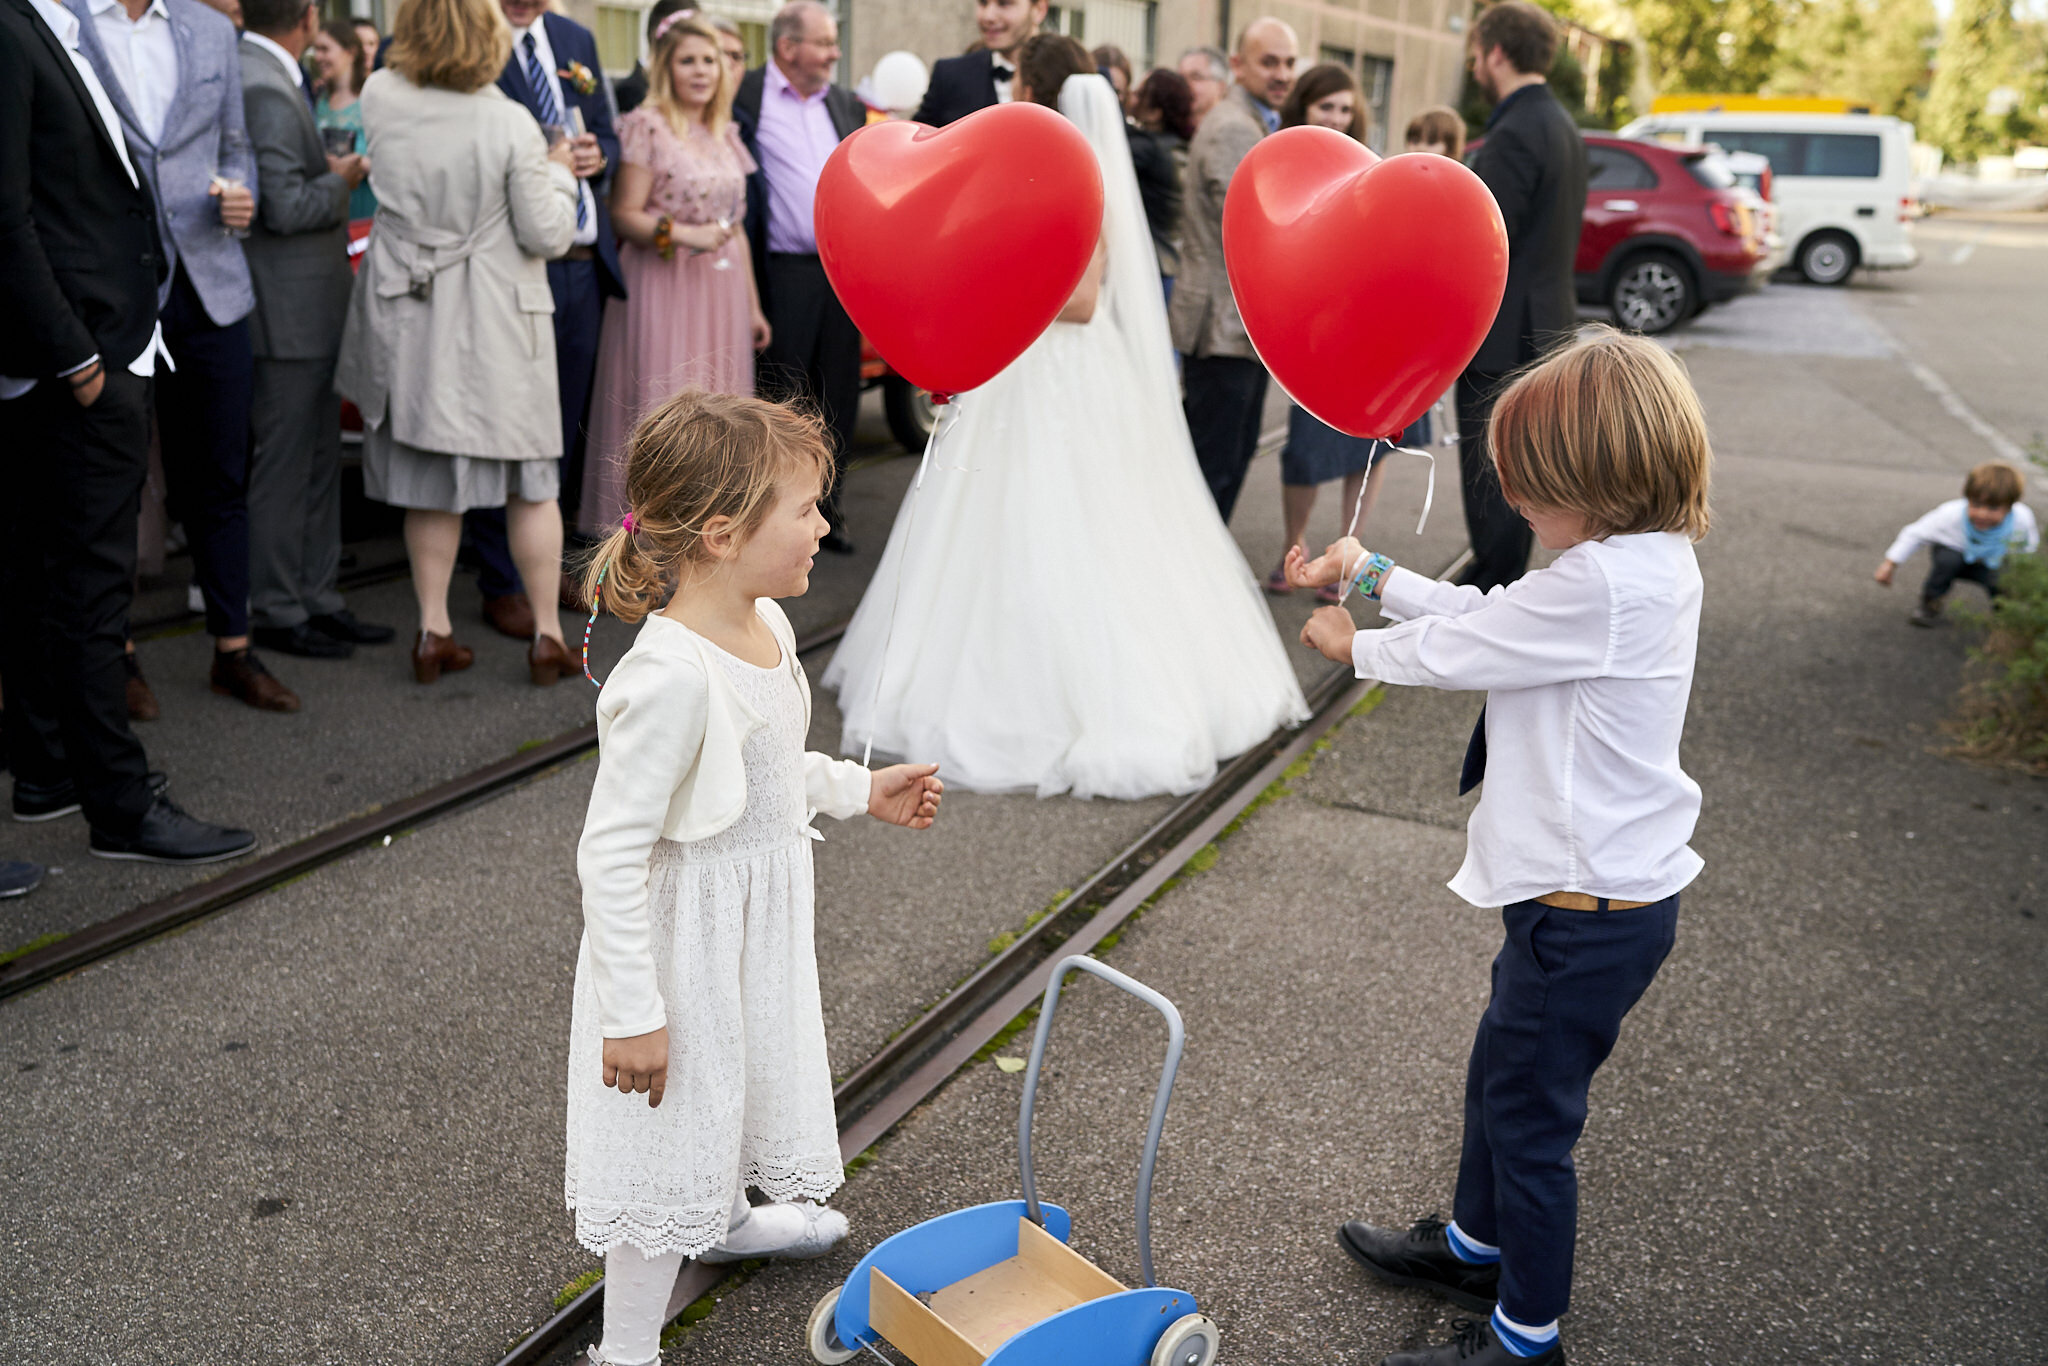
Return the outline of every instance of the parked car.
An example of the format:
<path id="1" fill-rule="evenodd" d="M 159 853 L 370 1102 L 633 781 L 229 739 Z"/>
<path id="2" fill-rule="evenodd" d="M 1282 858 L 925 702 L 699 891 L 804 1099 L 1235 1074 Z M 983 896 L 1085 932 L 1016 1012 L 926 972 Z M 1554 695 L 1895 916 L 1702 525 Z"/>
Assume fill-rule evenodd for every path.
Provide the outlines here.
<path id="1" fill-rule="evenodd" d="M 1650 115 L 1627 124 L 1620 134 L 1678 146 L 1715 144 L 1731 152 L 1749 152 L 1768 158 L 1773 174 L 1774 198 L 1780 209 L 1782 238 L 1790 245 L 1790 262 L 1813 284 L 1843 284 L 1857 267 L 1882 269 L 1910 267 L 1919 261 L 1910 223 L 1919 211 L 1913 196 L 1910 163 L 1914 126 L 1889 116 L 1698 110 Z"/>
<path id="2" fill-rule="evenodd" d="M 1774 178 L 1768 159 L 1755 153 L 1726 151 L 1710 144 L 1710 150 L 1720 150 L 1739 186 L 1756 197 L 1753 207 L 1762 219 L 1766 259 L 1760 269 L 1767 278 L 1786 263 L 1787 254 L 1780 226 L 1780 211 L 1774 197 Z"/>

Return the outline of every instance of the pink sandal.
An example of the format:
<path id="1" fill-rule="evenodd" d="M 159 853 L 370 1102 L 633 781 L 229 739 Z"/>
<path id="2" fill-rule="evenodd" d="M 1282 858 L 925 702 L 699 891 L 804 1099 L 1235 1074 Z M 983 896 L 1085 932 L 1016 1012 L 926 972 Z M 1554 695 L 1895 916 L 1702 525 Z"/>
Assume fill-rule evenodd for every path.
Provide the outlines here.
<path id="1" fill-rule="evenodd" d="M 1266 593 L 1276 596 L 1290 595 L 1294 590 L 1292 585 L 1287 580 L 1283 563 L 1272 571 L 1264 582 L 1263 587 Z"/>

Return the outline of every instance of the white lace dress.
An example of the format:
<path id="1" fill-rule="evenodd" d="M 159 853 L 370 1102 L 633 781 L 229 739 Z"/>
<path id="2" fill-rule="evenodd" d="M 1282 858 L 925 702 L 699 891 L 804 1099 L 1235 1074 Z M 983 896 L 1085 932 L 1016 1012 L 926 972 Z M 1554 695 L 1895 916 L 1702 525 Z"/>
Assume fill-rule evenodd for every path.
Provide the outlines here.
<path id="1" fill-rule="evenodd" d="M 745 702 L 768 721 L 744 743 L 747 809 L 731 827 L 701 842 L 658 841 L 648 874 L 652 948 L 666 1011 L 671 1066 L 662 1106 L 603 1087 L 601 1023 L 586 940 L 578 960 L 569 1063 L 565 1193 L 580 1244 L 600 1254 L 628 1242 L 650 1256 L 675 1251 L 694 1258 L 721 1241 L 736 1193 L 752 1184 L 777 1200 L 826 1199 L 843 1181 L 813 942 L 814 886 L 804 774 L 806 704 L 792 660 L 761 669 L 714 647 L 707 648 Z"/>

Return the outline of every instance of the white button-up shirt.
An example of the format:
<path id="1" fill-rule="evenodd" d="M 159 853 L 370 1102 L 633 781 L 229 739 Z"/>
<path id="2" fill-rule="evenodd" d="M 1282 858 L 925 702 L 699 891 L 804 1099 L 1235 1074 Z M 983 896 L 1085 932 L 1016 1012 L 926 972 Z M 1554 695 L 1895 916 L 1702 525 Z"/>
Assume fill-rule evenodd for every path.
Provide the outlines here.
<path id="1" fill-rule="evenodd" d="M 1382 611 L 1401 624 L 1356 634 L 1352 657 L 1360 678 L 1454 690 L 1487 690 L 1485 785 L 1468 824 L 1468 855 L 1449 887 L 1474 906 L 1500 906 L 1563 890 L 1641 902 L 1664 899 L 1690 883 L 1704 864 L 1688 844 L 1700 809 L 1701 789 L 1680 769 L 1678 752 L 1694 667 L 1703 586 L 1691 543 L 1682 534 L 1648 533 L 1584 542 L 1564 552 L 1552 565 L 1489 593 L 1439 582 L 1396 567 L 1382 589 Z"/>
<path id="2" fill-rule="evenodd" d="M 543 15 L 525 29 L 515 29 L 513 58 L 524 78 L 526 74 L 526 38 L 531 34 L 535 45 L 535 57 L 542 69 L 543 76 L 552 88 L 555 103 L 567 128 L 570 107 L 558 75 L 559 67 L 548 38 Z M 578 178 L 578 187 L 583 206 L 583 220 L 572 239 L 572 245 L 594 246 L 598 237 L 598 208 L 589 181 Z"/>
<path id="3" fill-rule="evenodd" d="M 179 72 L 176 44 L 164 0 L 153 0 L 138 20 L 131 20 L 120 0 L 91 0 L 90 10 L 98 36 L 119 85 L 136 116 L 142 132 L 153 145 L 161 142 L 167 114 L 177 87 Z"/>

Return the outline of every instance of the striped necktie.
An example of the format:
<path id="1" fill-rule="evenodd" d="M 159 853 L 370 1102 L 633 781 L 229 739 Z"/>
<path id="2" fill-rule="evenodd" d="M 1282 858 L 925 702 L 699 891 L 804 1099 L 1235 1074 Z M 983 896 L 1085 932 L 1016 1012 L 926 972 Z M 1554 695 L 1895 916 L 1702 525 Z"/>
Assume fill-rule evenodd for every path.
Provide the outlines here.
<path id="1" fill-rule="evenodd" d="M 539 61 L 535 37 L 529 31 L 524 37 L 524 69 L 527 80 L 534 92 L 542 123 L 559 126 L 564 122 L 562 113 L 557 103 L 554 84 L 548 77 Z M 579 231 L 587 226 L 587 211 L 585 201 L 579 184 L 576 206 L 576 224 Z"/>

